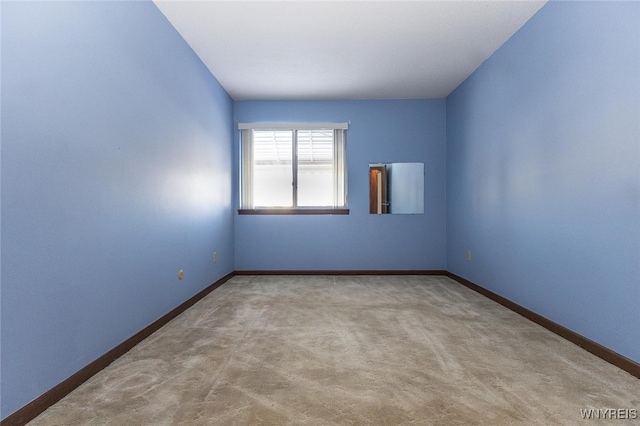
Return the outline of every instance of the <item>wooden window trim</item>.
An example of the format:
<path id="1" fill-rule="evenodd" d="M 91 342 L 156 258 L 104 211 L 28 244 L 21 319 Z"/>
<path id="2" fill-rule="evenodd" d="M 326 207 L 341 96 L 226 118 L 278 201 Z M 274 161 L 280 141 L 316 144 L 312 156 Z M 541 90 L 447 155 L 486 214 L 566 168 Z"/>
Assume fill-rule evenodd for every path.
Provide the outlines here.
<path id="1" fill-rule="evenodd" d="M 256 208 L 254 209 L 238 209 L 238 215 L 349 215 L 349 208 Z"/>

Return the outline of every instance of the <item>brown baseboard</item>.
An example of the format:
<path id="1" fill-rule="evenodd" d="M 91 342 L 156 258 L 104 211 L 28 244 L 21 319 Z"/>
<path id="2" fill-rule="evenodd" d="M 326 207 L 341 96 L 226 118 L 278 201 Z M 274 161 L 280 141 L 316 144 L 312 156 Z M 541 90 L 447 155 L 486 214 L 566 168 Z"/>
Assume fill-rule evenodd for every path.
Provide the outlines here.
<path id="1" fill-rule="evenodd" d="M 342 275 L 346 276 L 359 275 L 442 275 L 446 275 L 446 270 L 246 270 L 242 271 L 235 271 L 235 275 L 240 275 L 244 276 L 249 275 Z"/>
<path id="2" fill-rule="evenodd" d="M 465 286 L 489 298 L 528 319 L 538 324 L 561 337 L 573 343 L 600 358 L 614 365 L 640 379 L 640 364 L 597 343 L 548 319 L 470 281 L 448 271 L 446 271 L 445 275 Z"/>
<path id="3" fill-rule="evenodd" d="M 446 271 L 442 270 L 408 270 L 404 271 L 392 270 L 330 270 L 326 271 L 318 270 L 279 270 L 275 271 L 233 271 L 203 290 L 145 328 L 112 349 L 51 389 L 0 421 L 2 426 L 21 426 L 32 420 L 51 406 L 131 349 L 212 291 L 223 284 L 235 275 L 444 275 Z"/>
<path id="4" fill-rule="evenodd" d="M 36 417 L 107 366 L 173 319 L 234 276 L 233 271 L 195 295 L 131 337 L 115 347 L 77 372 L 65 380 L 4 419 L 0 423 L 4 426 L 22 426 Z"/>
<path id="5" fill-rule="evenodd" d="M 47 409 L 118 358 L 211 292 L 236 275 L 441 275 L 446 276 L 475 291 L 489 298 L 599 357 L 604 360 L 628 372 L 636 377 L 640 378 L 640 364 L 621 355 L 544 317 L 453 273 L 443 270 L 277 270 L 273 271 L 235 271 L 228 274 L 186 301 L 133 336 L 117 346 L 17 411 L 7 417 L 0 422 L 4 426 L 21 426 L 32 420 Z"/>

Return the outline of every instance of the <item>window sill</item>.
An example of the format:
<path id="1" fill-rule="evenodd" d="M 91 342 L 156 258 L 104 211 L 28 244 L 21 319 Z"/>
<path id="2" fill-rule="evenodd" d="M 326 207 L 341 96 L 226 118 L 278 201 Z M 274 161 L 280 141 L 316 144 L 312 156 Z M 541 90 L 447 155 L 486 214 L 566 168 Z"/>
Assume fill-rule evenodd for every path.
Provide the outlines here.
<path id="1" fill-rule="evenodd" d="M 238 215 L 349 215 L 349 208 L 272 208 L 259 208 L 257 209 L 238 209 Z"/>

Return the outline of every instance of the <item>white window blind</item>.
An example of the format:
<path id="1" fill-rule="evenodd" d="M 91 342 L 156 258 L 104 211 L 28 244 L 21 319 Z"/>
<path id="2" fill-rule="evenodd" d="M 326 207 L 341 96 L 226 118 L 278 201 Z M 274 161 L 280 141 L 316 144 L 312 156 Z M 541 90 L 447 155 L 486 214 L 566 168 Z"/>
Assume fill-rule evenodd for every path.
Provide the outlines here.
<path id="1" fill-rule="evenodd" d="M 241 131 L 241 209 L 282 208 L 346 208 L 345 134 L 347 123 L 304 123 L 295 125 L 282 123 L 271 125 L 246 123 L 238 125 Z"/>

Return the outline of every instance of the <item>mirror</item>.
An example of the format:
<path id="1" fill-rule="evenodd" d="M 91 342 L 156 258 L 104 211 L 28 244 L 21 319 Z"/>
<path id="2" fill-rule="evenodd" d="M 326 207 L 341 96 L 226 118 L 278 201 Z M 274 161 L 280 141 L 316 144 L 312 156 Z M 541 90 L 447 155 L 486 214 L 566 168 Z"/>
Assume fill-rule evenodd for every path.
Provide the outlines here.
<path id="1" fill-rule="evenodd" d="M 424 163 L 373 163 L 369 165 L 370 209 L 370 214 L 424 214 Z"/>

